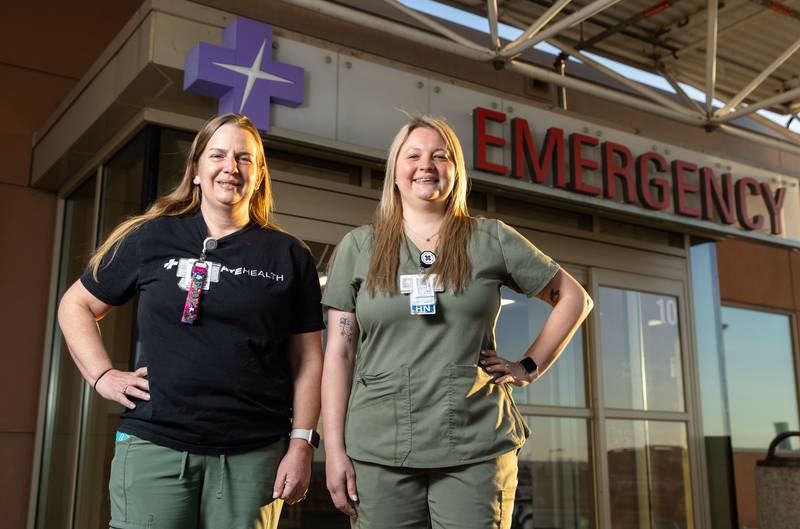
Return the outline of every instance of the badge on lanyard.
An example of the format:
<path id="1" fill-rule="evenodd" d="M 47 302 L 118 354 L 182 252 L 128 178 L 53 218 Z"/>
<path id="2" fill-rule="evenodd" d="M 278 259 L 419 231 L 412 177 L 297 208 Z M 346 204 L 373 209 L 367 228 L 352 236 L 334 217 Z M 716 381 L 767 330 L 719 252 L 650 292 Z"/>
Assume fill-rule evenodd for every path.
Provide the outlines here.
<path id="1" fill-rule="evenodd" d="M 403 294 L 410 294 L 410 314 L 415 315 L 436 315 L 436 292 L 442 292 L 445 288 L 439 283 L 437 274 L 410 274 L 400 276 L 400 289 Z"/>
<path id="2" fill-rule="evenodd" d="M 209 266 L 206 262 L 206 252 L 217 248 L 217 241 L 211 237 L 207 237 L 203 242 L 203 246 L 200 259 L 194 263 L 192 267 L 188 292 L 181 319 L 181 323 L 188 324 L 193 324 L 197 317 L 200 305 L 200 297 L 208 276 Z"/>

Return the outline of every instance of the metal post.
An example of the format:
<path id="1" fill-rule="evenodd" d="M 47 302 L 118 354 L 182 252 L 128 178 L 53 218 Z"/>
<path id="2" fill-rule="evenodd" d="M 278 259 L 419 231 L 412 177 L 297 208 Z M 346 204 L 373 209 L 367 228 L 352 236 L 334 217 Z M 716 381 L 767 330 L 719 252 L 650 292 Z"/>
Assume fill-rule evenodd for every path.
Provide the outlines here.
<path id="1" fill-rule="evenodd" d="M 695 100 L 688 96 L 666 65 L 662 63 L 658 65 L 657 69 L 673 88 L 686 102 L 697 110 L 699 114 L 703 114 L 706 112 L 701 105 Z"/>
<path id="2" fill-rule="evenodd" d="M 787 91 L 781 93 L 748 106 L 714 119 L 715 122 L 723 123 L 752 113 L 762 109 L 788 102 L 796 98 L 800 98 L 800 87 Z"/>

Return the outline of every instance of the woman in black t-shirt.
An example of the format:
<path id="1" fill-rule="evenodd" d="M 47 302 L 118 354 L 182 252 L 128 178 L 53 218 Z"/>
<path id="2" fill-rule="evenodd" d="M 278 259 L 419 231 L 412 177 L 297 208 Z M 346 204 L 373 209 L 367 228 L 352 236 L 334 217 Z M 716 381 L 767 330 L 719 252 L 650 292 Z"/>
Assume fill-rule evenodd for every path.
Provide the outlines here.
<path id="1" fill-rule="evenodd" d="M 249 528 L 258 522 L 260 527 L 276 526 L 283 500 L 293 504 L 304 497 L 309 483 L 312 451 L 318 440 L 319 389 L 322 363 L 320 293 L 313 258 L 305 246 L 273 224 L 270 184 L 263 147 L 257 128 L 243 115 L 225 114 L 209 119 L 196 136 L 188 154 L 183 180 L 173 192 L 157 200 L 145 213 L 124 221 L 96 251 L 85 274 L 64 294 L 59 309 L 59 322 L 70 351 L 85 380 L 104 398 L 125 405 L 110 480 L 112 527 L 156 526 L 171 529 L 202 527 Z M 123 304 L 137 294 L 139 358 L 135 371 L 114 368 L 95 324 L 114 306 Z"/>

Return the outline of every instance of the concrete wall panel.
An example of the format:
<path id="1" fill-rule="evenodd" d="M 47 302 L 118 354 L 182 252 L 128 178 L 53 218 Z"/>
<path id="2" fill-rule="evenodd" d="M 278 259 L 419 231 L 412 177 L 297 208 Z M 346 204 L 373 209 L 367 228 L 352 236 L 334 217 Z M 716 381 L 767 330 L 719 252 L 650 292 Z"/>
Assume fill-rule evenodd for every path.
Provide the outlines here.
<path id="1" fill-rule="evenodd" d="M 6 257 L 0 277 L 0 291 L 5 302 L 0 305 L 0 318 L 3 340 L 3 362 L 7 369 L 0 370 L 0 432 L 24 432 L 31 433 L 35 431 L 42 356 L 51 264 L 56 200 L 53 194 L 18 186 L 0 185 L 0 247 Z"/>
<path id="2" fill-rule="evenodd" d="M 0 459 L 3 463 L 0 467 L 0 482 L 4 483 L 0 497 L 0 517 L 3 529 L 22 529 L 26 528 L 27 505 L 30 486 L 32 460 L 33 456 L 34 434 L 30 433 L 21 434 L 17 433 L 0 433 Z"/>

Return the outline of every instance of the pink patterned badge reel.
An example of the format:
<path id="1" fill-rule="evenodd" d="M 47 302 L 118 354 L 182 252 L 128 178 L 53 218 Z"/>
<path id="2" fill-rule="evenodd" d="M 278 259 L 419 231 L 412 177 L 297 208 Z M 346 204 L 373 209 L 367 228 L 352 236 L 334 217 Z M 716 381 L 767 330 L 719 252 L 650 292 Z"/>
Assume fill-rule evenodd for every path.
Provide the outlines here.
<path id="1" fill-rule="evenodd" d="M 193 324 L 198 315 L 201 294 L 208 274 L 208 265 L 206 262 L 206 252 L 217 249 L 217 241 L 211 237 L 207 237 L 203 243 L 203 247 L 200 259 L 194 263 L 191 273 L 191 277 L 188 291 L 181 319 L 181 323 L 188 324 Z"/>

